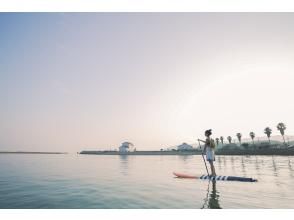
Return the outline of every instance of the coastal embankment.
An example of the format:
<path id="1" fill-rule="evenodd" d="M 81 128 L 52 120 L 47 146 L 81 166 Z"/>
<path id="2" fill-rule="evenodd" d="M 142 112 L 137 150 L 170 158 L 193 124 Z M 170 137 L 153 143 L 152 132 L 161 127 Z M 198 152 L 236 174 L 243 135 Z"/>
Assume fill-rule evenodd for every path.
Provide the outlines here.
<path id="1" fill-rule="evenodd" d="M 81 151 L 80 154 L 100 155 L 201 155 L 201 151 L 140 151 L 126 152 L 112 151 Z"/>
<path id="2" fill-rule="evenodd" d="M 294 148 L 284 148 L 286 149 L 280 148 L 282 149 L 245 149 L 221 149 L 216 151 L 216 155 L 274 155 L 289 156 L 293 156 L 294 154 Z M 124 153 L 117 151 L 82 151 L 78 154 L 93 155 L 201 155 L 201 151 L 197 150 L 198 151 L 144 151 L 124 152 Z"/>
<path id="3" fill-rule="evenodd" d="M 283 148 L 279 149 L 245 149 L 247 150 L 239 149 L 222 149 L 217 151 L 216 154 L 219 155 L 261 155 L 259 156 L 266 155 L 272 155 L 289 156 L 293 156 L 294 154 L 294 148 Z"/>

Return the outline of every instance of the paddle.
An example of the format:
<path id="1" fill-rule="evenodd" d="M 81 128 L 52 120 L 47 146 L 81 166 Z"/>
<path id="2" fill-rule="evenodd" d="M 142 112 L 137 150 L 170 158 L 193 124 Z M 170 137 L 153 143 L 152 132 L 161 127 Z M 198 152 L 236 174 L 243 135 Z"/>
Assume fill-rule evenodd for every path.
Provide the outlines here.
<path id="1" fill-rule="evenodd" d="M 202 156 L 206 169 L 208 176 L 210 176 L 208 170 L 206 162 L 204 156 L 203 151 L 201 152 Z M 199 139 L 198 140 L 198 141 L 200 149 L 201 149 L 201 145 Z"/>

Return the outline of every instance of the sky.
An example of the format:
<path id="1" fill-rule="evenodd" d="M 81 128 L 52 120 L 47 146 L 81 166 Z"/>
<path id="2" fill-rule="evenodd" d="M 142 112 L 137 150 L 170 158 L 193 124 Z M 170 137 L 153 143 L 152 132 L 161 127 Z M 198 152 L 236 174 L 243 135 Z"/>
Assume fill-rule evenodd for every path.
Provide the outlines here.
<path id="1" fill-rule="evenodd" d="M 0 150 L 61 151 L 74 152 L 86 149 L 116 149 L 124 141 L 131 141 L 138 150 L 158 149 L 173 146 L 183 142 L 195 143 L 198 138 L 203 138 L 205 129 L 212 129 L 214 137 L 242 134 L 247 139 L 251 130 L 258 136 L 264 136 L 263 131 L 266 126 L 273 128 L 273 135 L 279 134 L 275 126 L 280 122 L 284 122 L 287 127 L 286 134 L 294 135 L 294 113 L 293 93 L 294 71 L 294 13 L 0 13 Z"/>

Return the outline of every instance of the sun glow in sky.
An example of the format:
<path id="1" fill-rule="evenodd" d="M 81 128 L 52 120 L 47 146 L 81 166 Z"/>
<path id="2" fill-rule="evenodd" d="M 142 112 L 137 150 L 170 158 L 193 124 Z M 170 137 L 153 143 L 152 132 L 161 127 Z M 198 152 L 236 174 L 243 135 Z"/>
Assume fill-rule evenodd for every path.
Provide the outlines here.
<path id="1" fill-rule="evenodd" d="M 158 149 L 179 144 L 183 142 L 194 143 L 197 138 L 202 137 L 205 129 L 212 128 L 215 136 L 233 136 L 240 131 L 245 138 L 253 130 L 257 136 L 264 136 L 263 129 L 269 125 L 273 130 L 273 135 L 278 134 L 276 124 L 283 121 L 287 126 L 286 134 L 294 134 L 293 103 L 294 61 L 294 13 L 288 13 L 102 13 L 0 13 L 0 150 L 75 151 L 86 149 L 113 149 L 126 140 L 133 142 L 138 149 Z"/>

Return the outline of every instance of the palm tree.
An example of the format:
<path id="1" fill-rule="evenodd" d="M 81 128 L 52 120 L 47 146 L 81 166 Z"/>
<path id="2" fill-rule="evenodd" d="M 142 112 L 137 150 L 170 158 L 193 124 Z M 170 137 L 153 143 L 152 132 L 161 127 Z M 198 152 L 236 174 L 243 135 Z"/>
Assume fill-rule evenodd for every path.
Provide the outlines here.
<path id="1" fill-rule="evenodd" d="M 241 140 L 242 134 L 241 133 L 237 133 L 236 135 L 241 146 Z"/>
<path id="2" fill-rule="evenodd" d="M 283 138 L 284 142 L 284 144 L 286 144 L 284 136 L 284 132 L 286 129 L 286 125 L 285 124 L 281 122 L 281 124 L 280 122 L 277 126 L 277 128 L 280 132 Z"/>
<path id="3" fill-rule="evenodd" d="M 272 129 L 268 127 L 267 126 L 264 130 L 264 132 L 267 136 L 270 144 L 270 138 L 272 131 Z"/>
<path id="4" fill-rule="evenodd" d="M 230 145 L 232 140 L 231 136 L 228 136 L 227 139 L 229 142 Z"/>
<path id="5" fill-rule="evenodd" d="M 223 143 L 224 139 L 222 135 L 220 138 L 220 140 L 223 146 Z"/>
<path id="6" fill-rule="evenodd" d="M 249 134 L 252 140 L 253 146 L 254 144 L 255 133 L 254 132 L 250 132 Z"/>
<path id="7" fill-rule="evenodd" d="M 218 147 L 219 144 L 219 138 L 216 138 L 216 143 Z"/>

